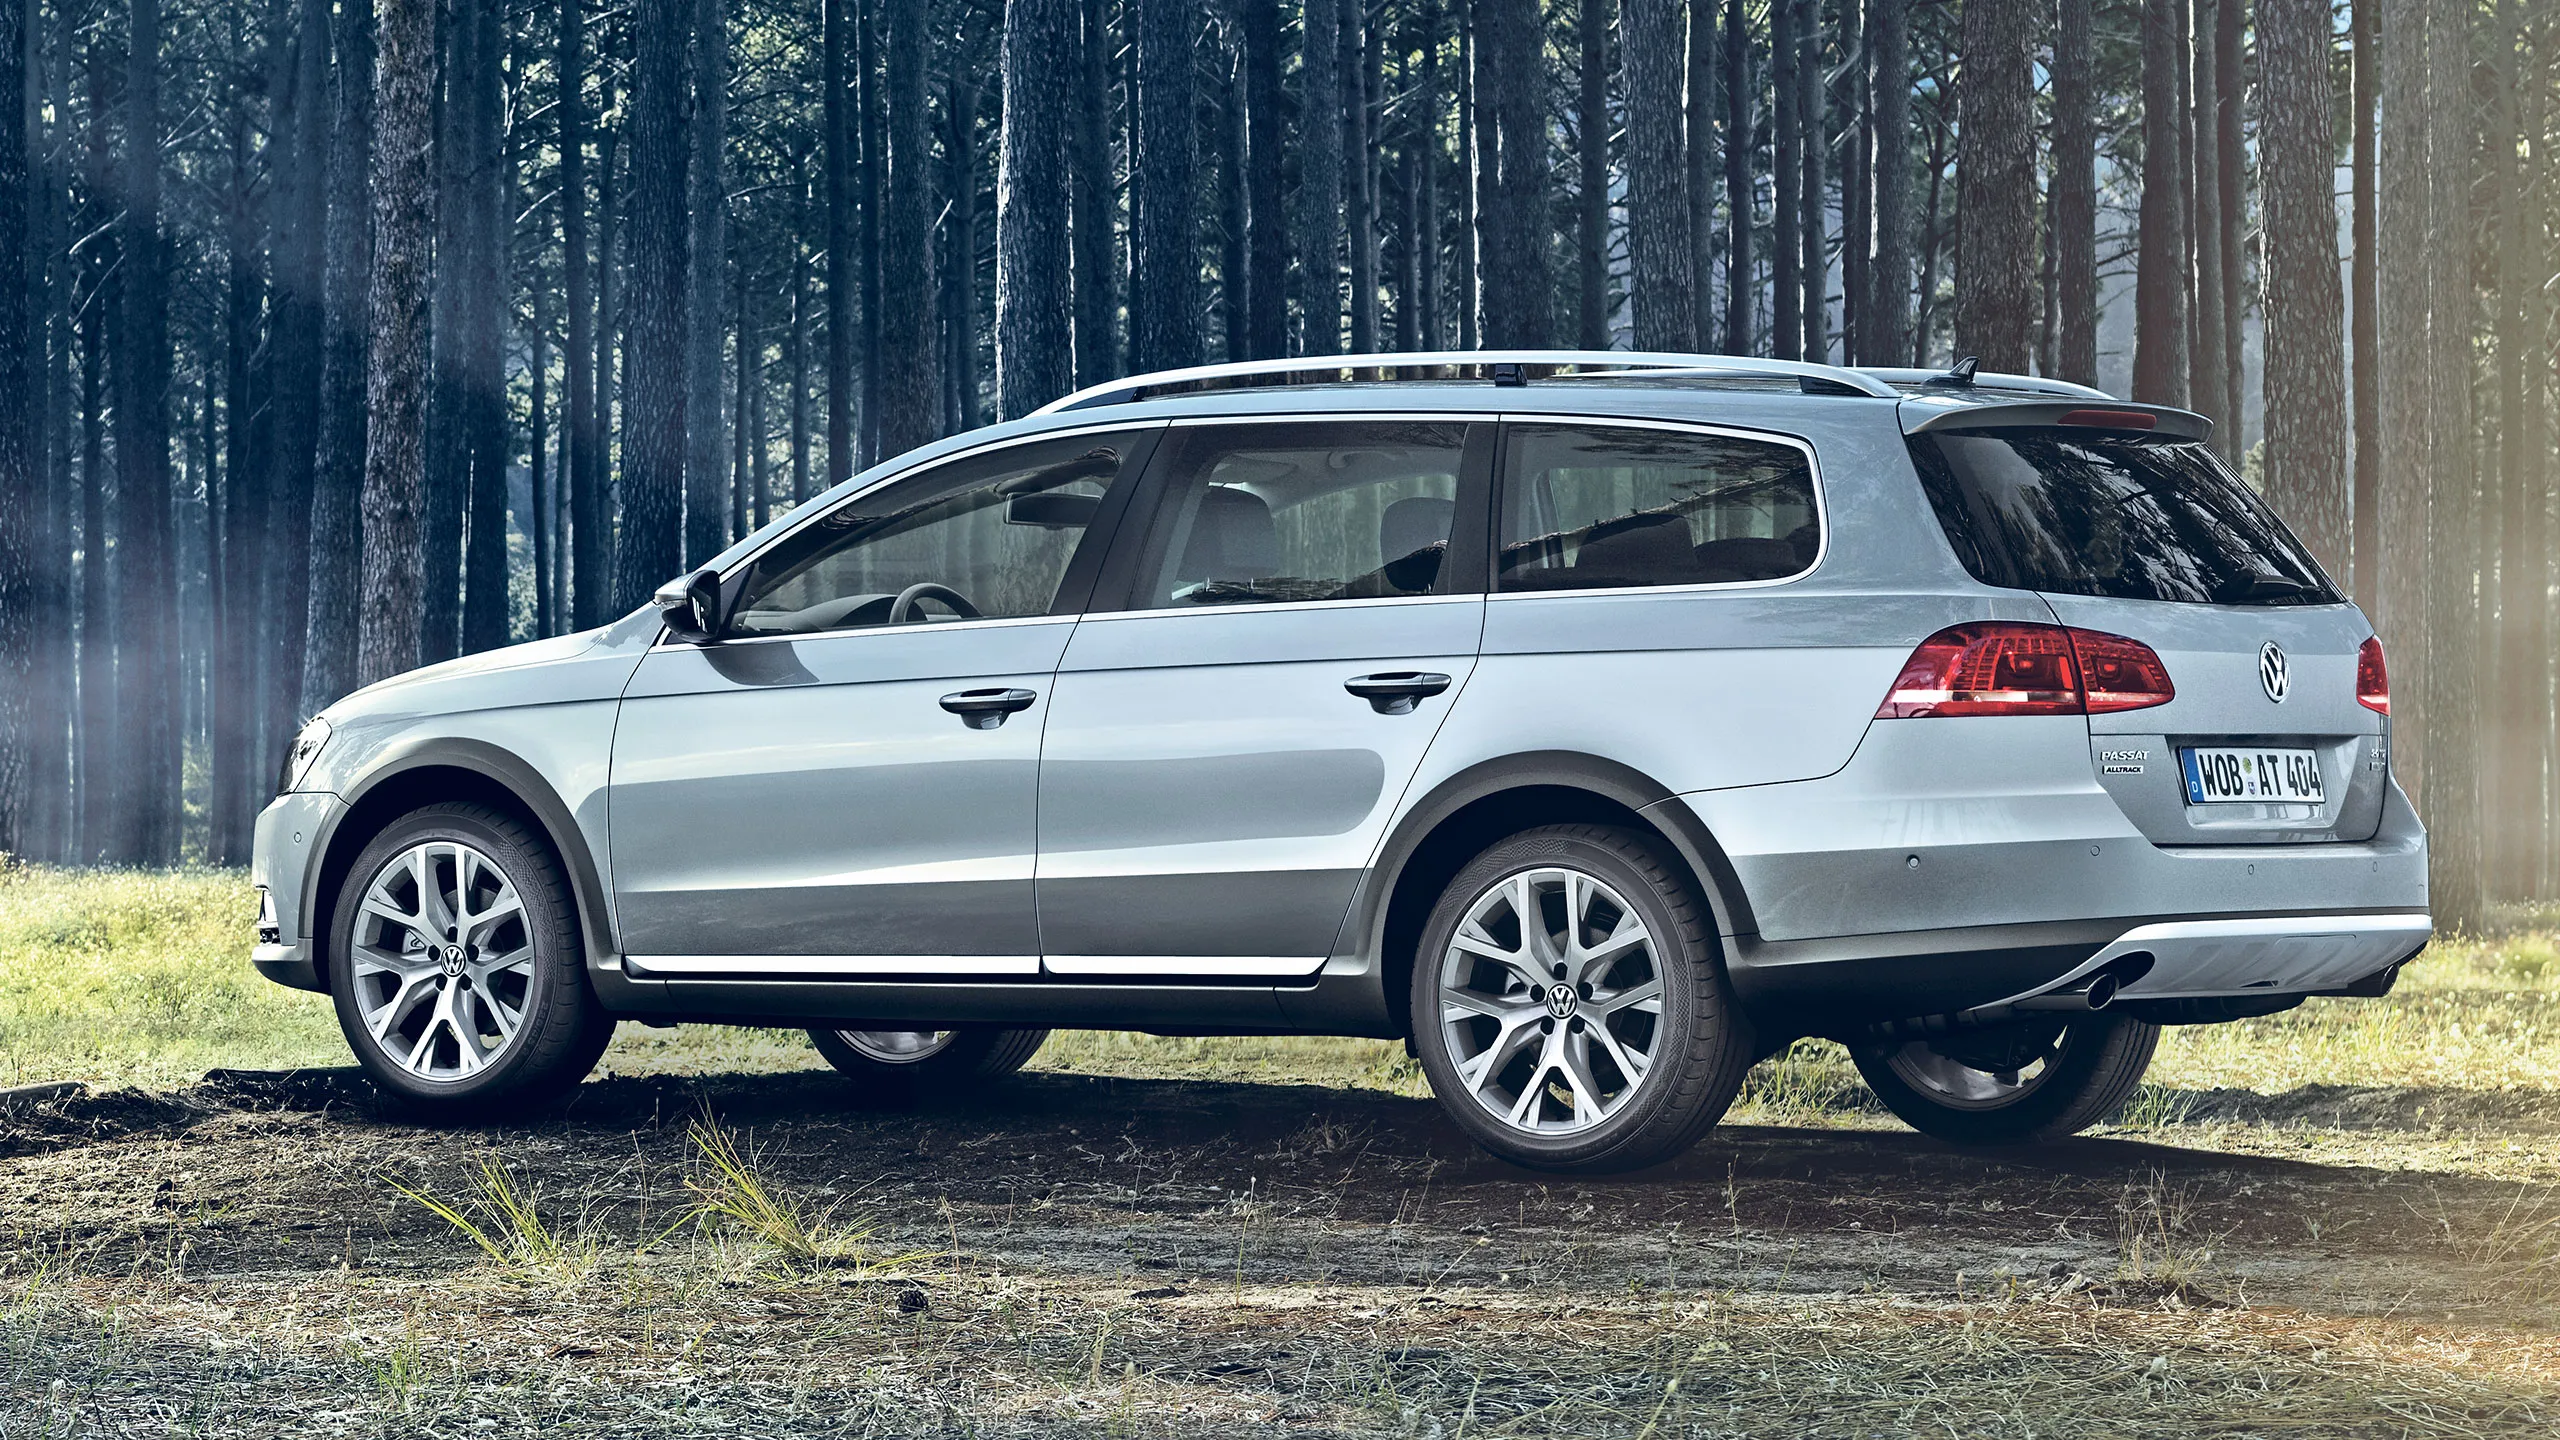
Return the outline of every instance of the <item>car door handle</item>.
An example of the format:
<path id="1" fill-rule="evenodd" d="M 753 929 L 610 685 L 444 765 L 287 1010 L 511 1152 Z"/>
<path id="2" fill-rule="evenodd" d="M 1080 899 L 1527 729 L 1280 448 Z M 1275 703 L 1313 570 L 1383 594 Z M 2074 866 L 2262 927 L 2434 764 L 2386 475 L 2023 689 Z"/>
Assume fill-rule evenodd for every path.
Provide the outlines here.
<path id="1" fill-rule="evenodd" d="M 1389 715 L 1411 714 L 1417 701 L 1443 693 L 1453 684 L 1450 675 L 1432 672 L 1388 672 L 1357 677 L 1344 681 L 1344 688 L 1352 695 L 1367 699 L 1377 713 Z"/>
<path id="2" fill-rule="evenodd" d="M 1009 715 L 1027 708 L 1037 701 L 1037 693 L 1029 689 L 1013 688 L 988 688 L 957 692 L 940 696 L 939 705 L 946 711 L 958 716 L 972 729 L 990 730 L 1001 726 Z"/>

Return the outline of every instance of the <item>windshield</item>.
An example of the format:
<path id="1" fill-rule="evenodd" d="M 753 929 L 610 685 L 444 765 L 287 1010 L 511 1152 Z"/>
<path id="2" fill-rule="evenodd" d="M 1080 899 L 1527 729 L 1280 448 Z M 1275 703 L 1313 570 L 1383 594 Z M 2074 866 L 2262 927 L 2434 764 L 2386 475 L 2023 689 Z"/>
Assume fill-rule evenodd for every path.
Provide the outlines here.
<path id="1" fill-rule="evenodd" d="M 1925 489 L 1956 555 L 1974 577 L 1989 585 L 2077 595 L 2231 605 L 2336 604 L 2342 597 L 2278 517 L 2199 441 L 2053 427 L 1955 430 L 1914 435 L 1909 444 Z"/>

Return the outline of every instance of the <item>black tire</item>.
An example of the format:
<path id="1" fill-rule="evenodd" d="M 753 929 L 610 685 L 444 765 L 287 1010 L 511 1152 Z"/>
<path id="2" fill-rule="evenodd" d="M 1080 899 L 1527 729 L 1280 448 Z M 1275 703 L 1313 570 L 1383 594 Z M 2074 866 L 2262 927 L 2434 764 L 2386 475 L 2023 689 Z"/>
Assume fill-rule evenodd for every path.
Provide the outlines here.
<path id="1" fill-rule="evenodd" d="M 336 900 L 329 953 L 329 983 L 341 1027 L 360 1064 L 380 1090 L 427 1117 L 454 1120 L 513 1117 L 531 1112 L 579 1084 L 612 1039 L 615 1024 L 588 987 L 577 913 L 564 867 L 545 836 L 522 820 L 486 805 L 449 802 L 416 809 L 385 826 L 360 852 Z M 442 964 L 437 1004 L 450 992 L 454 1011 L 476 1030 L 498 1024 L 498 1006 L 512 1002 L 515 1024 L 469 1073 L 459 1073 L 463 1038 L 450 1022 L 427 1040 L 428 1060 L 421 1068 L 411 1032 L 436 1025 L 414 1002 L 379 1039 L 366 1016 L 399 993 L 404 981 L 376 966 L 424 931 L 366 916 L 365 897 L 387 866 L 419 847 L 464 846 L 491 862 L 518 902 L 517 919 L 474 930 L 493 956 L 522 944 L 531 954 L 520 966 L 485 974 Z M 455 1055 L 457 1074 L 433 1075 L 439 1054 Z M 360 926 L 369 949 L 359 953 Z"/>
<path id="2" fill-rule="evenodd" d="M 1051 1031 L 975 1025 L 931 1032 L 856 1026 L 809 1029 L 810 1040 L 835 1069 L 859 1082 L 859 1096 L 868 1101 L 900 1104 L 968 1091 L 1019 1070 L 1039 1051 Z M 881 1044 L 879 1037 L 906 1037 L 923 1045 L 911 1058 L 899 1057 L 895 1046 Z"/>
<path id="3" fill-rule="evenodd" d="M 2152 1060 L 2161 1028 L 2128 1016 L 2103 1012 L 1893 1045 L 1857 1048 L 1853 1058 L 1870 1088 L 1894 1115 L 1924 1134 L 1960 1146 L 2003 1146 L 2041 1143 L 2065 1138 L 2109 1117 L 2132 1096 Z M 1992 1093 L 2005 1088 L 2000 1075 L 2020 1076 L 2035 1064 L 2043 1066 L 2011 1095 L 1961 1099 L 1961 1087 Z"/>
<path id="4" fill-rule="evenodd" d="M 1411 988 L 1414 1046 L 1425 1074 L 1450 1117 L 1488 1152 L 1527 1168 L 1591 1173 L 1631 1170 L 1666 1161 L 1691 1147 L 1731 1106 L 1756 1051 L 1754 1035 L 1726 985 L 1711 914 L 1684 870 L 1646 837 L 1624 828 L 1577 824 L 1527 830 L 1496 843 L 1459 872 L 1436 904 L 1417 949 Z M 1462 924 L 1497 902 L 1497 889 L 1525 884 L 1552 946 L 1560 935 L 1578 949 L 1595 916 L 1615 916 L 1611 932 L 1623 936 L 1630 912 L 1648 932 L 1643 944 L 1597 962 L 1564 956 L 1542 1002 L 1516 963 L 1455 946 Z M 1593 897 L 1581 918 L 1563 921 L 1573 889 L 1540 890 L 1541 876 L 1570 873 L 1598 880 L 1615 895 Z M 1593 1079 L 1595 1120 L 1582 1118 L 1581 1082 L 1563 1064 L 1574 1039 L 1582 1037 L 1582 1074 Z M 1658 980 L 1658 1011 L 1646 1017 L 1632 998 Z M 1538 952 L 1515 918 L 1512 944 L 1520 956 Z M 1505 1046 L 1531 1044 L 1524 1022 L 1541 1024 L 1538 1055 Z M 1633 1077 L 1610 1056 L 1649 1056 Z M 1488 999 L 1507 1007 L 1502 1019 L 1472 1006 Z M 1475 1087 L 1461 1077 L 1461 1063 L 1482 1067 Z M 1578 993 L 1571 999 L 1552 995 L 1559 984 Z M 1462 1060 L 1452 1045 L 1476 1047 Z M 1530 1005 L 1548 1012 L 1532 1022 Z"/>

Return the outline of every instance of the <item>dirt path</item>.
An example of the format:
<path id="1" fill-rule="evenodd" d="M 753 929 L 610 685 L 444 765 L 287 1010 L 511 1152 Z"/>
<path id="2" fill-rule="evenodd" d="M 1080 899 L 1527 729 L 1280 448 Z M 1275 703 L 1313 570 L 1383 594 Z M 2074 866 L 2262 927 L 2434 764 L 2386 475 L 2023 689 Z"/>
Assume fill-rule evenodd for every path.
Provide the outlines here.
<path id="1" fill-rule="evenodd" d="M 963 1107 L 865 1112 L 829 1073 L 601 1080 L 547 1122 L 504 1130 L 427 1130 L 380 1111 L 351 1071 L 235 1076 L 171 1096 L 78 1095 L 0 1115 L 0 1203 L 13 1308 L 0 1332 L 0 1440 L 83 1424 L 108 1433 L 220 1419 L 227 1434 L 435 1434 L 530 1420 L 591 1434 L 712 1434 L 749 1416 L 760 1433 L 1397 1433 L 1696 1434 L 2104 1433 L 2535 1434 L 2560 1431 L 2560 1129 L 2547 1097 L 2386 1091 L 2185 1097 L 2183 1124 L 2026 1152 L 1964 1155 L 1898 1129 L 1726 1127 L 1672 1167 L 1605 1181 L 1536 1176 L 1483 1158 L 1425 1102 L 1348 1089 L 1032 1075 Z M 690 1126 L 707 1115 L 730 1131 L 765 1187 L 862 1236 L 870 1259 L 933 1251 L 898 1268 L 799 1264 L 684 1219 L 707 1179 Z M 500 1265 L 393 1185 L 465 1205 L 494 1156 L 571 1253 Z"/>

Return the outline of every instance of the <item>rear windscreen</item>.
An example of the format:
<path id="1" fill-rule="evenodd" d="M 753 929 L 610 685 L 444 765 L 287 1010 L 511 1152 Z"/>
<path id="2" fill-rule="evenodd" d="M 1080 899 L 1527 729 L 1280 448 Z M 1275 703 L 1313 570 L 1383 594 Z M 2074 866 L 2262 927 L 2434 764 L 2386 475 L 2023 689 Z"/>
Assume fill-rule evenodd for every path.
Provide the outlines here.
<path id="1" fill-rule="evenodd" d="M 1973 576 L 1989 585 L 2078 595 L 2200 603 L 2279 605 L 2336 603 L 2341 597 L 2282 522 L 2200 442 L 2077 429 L 2005 428 L 1938 431 L 1910 437 L 1911 450 L 1926 492 L 1959 559 Z"/>

